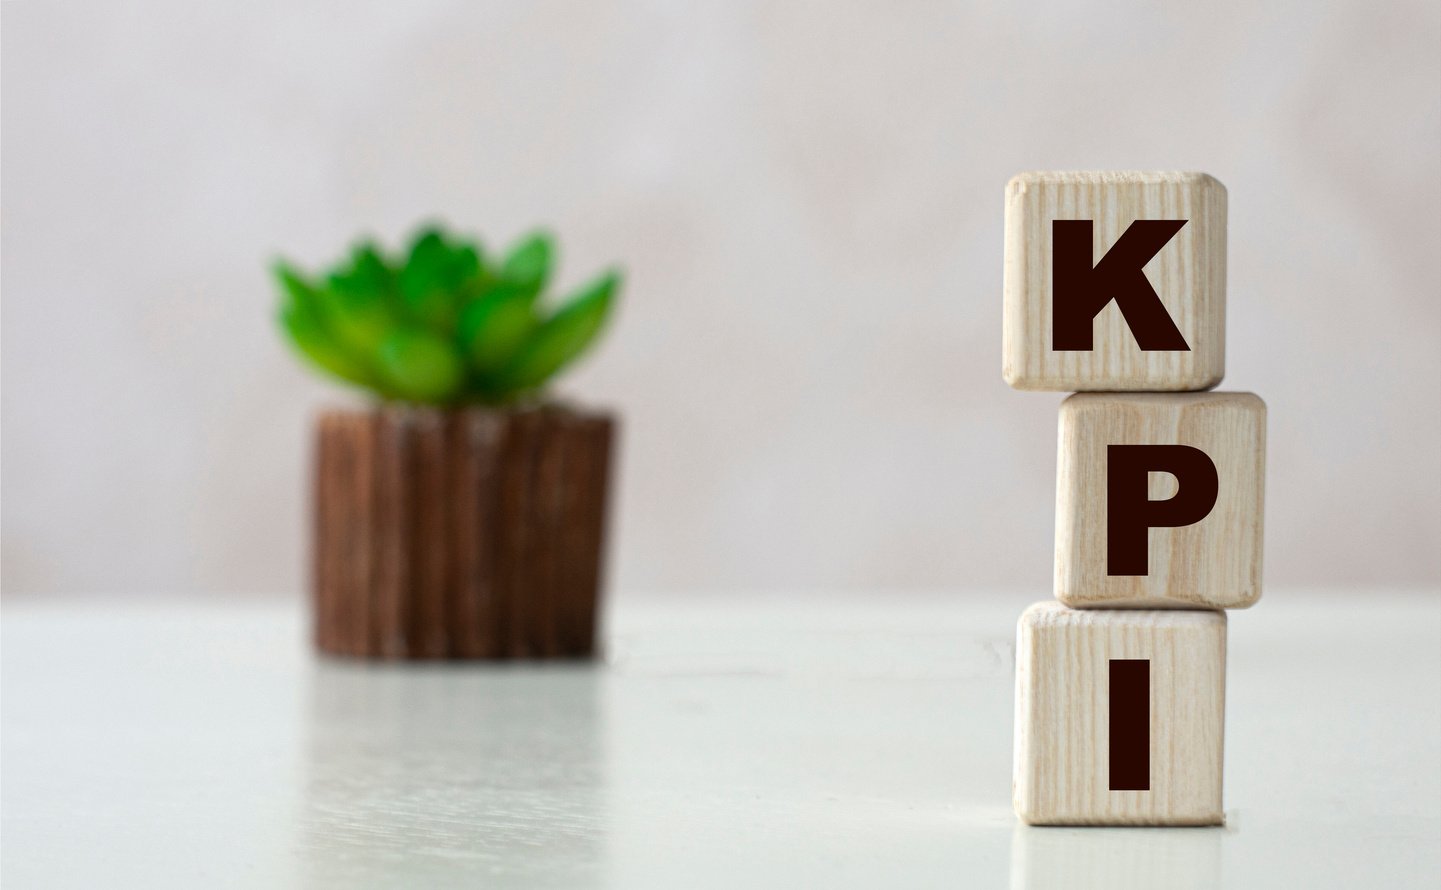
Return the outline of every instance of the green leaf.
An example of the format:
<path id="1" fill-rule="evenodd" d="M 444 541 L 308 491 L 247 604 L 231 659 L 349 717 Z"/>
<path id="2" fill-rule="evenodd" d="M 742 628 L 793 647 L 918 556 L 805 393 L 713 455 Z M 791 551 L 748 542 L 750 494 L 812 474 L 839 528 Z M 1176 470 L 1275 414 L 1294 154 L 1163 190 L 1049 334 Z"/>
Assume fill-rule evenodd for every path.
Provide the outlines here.
<path id="1" fill-rule="evenodd" d="M 327 313 L 322 293 L 284 260 L 275 263 L 274 274 L 282 288 L 284 296 L 278 317 L 279 322 L 298 351 L 318 367 L 344 380 L 363 385 L 372 385 L 372 380 L 364 362 L 359 360 L 337 341 L 329 329 Z"/>
<path id="2" fill-rule="evenodd" d="M 397 331 L 385 338 L 377 352 L 377 365 L 383 380 L 394 394 L 408 400 L 432 403 L 445 403 L 456 395 L 463 378 L 463 369 L 460 357 L 449 343 L 429 331 L 411 328 Z"/>
<path id="3" fill-rule="evenodd" d="M 501 278 L 519 287 L 533 297 L 543 289 L 551 270 L 555 253 L 551 237 L 546 232 L 535 232 L 523 239 L 507 255 L 501 269 Z"/>
<path id="4" fill-rule="evenodd" d="M 277 260 L 273 266 L 273 274 L 281 287 L 283 295 L 283 307 L 307 314 L 316 315 L 320 312 L 317 290 L 300 272 L 284 260 Z"/>
<path id="5" fill-rule="evenodd" d="M 502 283 L 467 305 L 459 322 L 459 338 L 472 367 L 483 376 L 491 375 L 510 362 L 538 324 L 533 306 L 534 300 L 518 285 Z"/>
<path id="6" fill-rule="evenodd" d="M 477 246 L 472 244 L 467 244 L 459 247 L 452 253 L 450 272 L 453 282 L 458 289 L 462 289 L 469 285 L 479 285 L 486 277 L 483 259 Z"/>
<path id="7" fill-rule="evenodd" d="M 373 242 L 362 242 L 353 249 L 350 266 L 332 276 L 332 286 L 337 290 L 356 297 L 369 300 L 382 298 L 395 287 L 395 273 Z"/>
<path id="8" fill-rule="evenodd" d="M 367 386 L 372 383 L 364 370 L 325 338 L 324 334 L 309 324 L 307 319 L 290 311 L 282 311 L 279 320 L 296 350 L 318 368 L 348 382 Z"/>
<path id="9" fill-rule="evenodd" d="M 583 288 L 561 309 L 540 325 L 522 347 L 514 359 L 498 376 L 498 383 L 507 390 L 518 392 L 530 390 L 538 387 L 585 351 L 599 333 L 608 315 L 620 282 L 620 273 L 611 270 Z"/>
<path id="10" fill-rule="evenodd" d="M 482 291 L 487 279 L 482 256 L 476 245 L 459 242 L 449 243 L 443 229 L 432 227 L 423 231 L 415 240 L 406 263 L 399 276 L 399 287 L 404 303 L 413 318 L 440 334 L 449 334 L 456 324 L 461 306 Z"/>
<path id="11" fill-rule="evenodd" d="M 318 301 L 328 327 L 334 335 L 353 355 L 371 357 L 382 339 L 399 321 L 393 296 L 395 285 L 395 273 L 375 248 L 369 244 L 358 247 L 350 267 L 329 276 L 328 287 L 317 291 Z"/>
<path id="12" fill-rule="evenodd" d="M 290 306 L 281 309 L 279 320 L 297 351 L 319 368 L 343 380 L 364 386 L 370 386 L 374 383 L 365 368 L 329 340 L 323 329 L 317 326 L 312 318 Z"/>
<path id="13" fill-rule="evenodd" d="M 413 244 L 408 260 L 399 277 L 399 289 L 405 305 L 415 319 L 437 331 L 442 331 L 455 322 L 455 309 L 449 286 L 449 269 L 451 261 L 451 251 L 439 229 L 431 229 L 422 233 Z"/>

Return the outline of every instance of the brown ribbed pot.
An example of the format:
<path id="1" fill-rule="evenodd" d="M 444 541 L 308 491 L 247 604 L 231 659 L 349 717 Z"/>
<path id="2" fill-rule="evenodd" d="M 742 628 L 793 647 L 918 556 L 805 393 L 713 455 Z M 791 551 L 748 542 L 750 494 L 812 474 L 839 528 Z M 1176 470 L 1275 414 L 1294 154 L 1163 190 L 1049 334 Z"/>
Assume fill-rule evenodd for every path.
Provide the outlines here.
<path id="1" fill-rule="evenodd" d="M 609 415 L 552 407 L 510 410 L 385 407 L 362 411 L 331 410 L 318 416 L 315 457 L 313 599 L 315 643 L 324 653 L 385 659 L 477 659 L 586 657 L 595 651 L 613 421 Z"/>

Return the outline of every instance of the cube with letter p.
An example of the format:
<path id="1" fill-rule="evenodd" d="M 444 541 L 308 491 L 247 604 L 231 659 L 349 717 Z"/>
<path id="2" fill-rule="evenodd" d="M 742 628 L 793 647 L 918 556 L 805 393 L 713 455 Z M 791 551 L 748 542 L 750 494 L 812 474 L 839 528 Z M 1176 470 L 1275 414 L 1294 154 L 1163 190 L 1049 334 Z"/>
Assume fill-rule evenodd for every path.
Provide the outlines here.
<path id="1" fill-rule="evenodd" d="M 1066 398 L 1060 409 L 1056 517 L 1055 596 L 1071 607 L 1227 609 L 1248 607 L 1261 596 L 1266 410 L 1263 400 L 1250 393 L 1210 392 L 1202 393 L 1082 393 Z"/>

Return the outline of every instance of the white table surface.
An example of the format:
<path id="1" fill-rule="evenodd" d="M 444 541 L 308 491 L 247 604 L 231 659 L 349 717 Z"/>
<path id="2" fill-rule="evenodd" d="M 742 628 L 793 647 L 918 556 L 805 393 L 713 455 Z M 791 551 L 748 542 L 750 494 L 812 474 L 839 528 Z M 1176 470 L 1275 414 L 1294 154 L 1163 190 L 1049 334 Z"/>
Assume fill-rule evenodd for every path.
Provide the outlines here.
<path id="1" fill-rule="evenodd" d="M 1099 887 L 1437 887 L 1441 882 L 1441 598 L 1435 593 L 1279 591 L 1231 619 L 1224 829 L 1040 829 L 1018 826 L 1009 805 L 1014 620 L 1029 599 L 1003 593 L 616 598 L 607 625 L 608 657 L 595 665 L 522 666 L 365 664 L 316 658 L 307 649 L 302 605 L 7 601 L 3 617 L 3 766 L 0 877 L 9 888 L 188 887 Z"/>

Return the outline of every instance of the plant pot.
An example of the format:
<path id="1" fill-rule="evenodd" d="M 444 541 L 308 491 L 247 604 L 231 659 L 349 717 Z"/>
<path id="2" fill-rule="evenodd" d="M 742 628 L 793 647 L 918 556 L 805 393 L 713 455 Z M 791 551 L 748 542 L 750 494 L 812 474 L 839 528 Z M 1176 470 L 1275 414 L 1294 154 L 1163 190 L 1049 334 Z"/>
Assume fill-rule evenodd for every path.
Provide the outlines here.
<path id="1" fill-rule="evenodd" d="M 386 407 L 365 411 L 327 411 L 318 417 L 315 470 L 313 597 L 315 641 L 321 652 L 384 659 L 477 659 L 587 657 L 595 652 L 613 418 L 554 406 L 512 410 Z"/>

